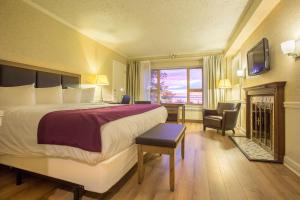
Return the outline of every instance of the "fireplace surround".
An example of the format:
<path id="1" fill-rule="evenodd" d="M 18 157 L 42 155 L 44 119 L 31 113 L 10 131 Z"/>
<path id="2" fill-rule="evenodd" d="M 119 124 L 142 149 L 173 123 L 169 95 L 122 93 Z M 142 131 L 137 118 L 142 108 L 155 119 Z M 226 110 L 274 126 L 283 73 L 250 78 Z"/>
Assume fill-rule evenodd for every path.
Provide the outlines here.
<path id="1" fill-rule="evenodd" d="M 286 82 L 273 82 L 269 83 L 246 88 L 244 88 L 246 95 L 246 137 L 250 139 L 254 142 L 258 144 L 263 148 L 274 156 L 274 161 L 282 163 L 285 152 L 285 121 L 284 104 L 283 106 L 284 98 L 284 89 Z"/>

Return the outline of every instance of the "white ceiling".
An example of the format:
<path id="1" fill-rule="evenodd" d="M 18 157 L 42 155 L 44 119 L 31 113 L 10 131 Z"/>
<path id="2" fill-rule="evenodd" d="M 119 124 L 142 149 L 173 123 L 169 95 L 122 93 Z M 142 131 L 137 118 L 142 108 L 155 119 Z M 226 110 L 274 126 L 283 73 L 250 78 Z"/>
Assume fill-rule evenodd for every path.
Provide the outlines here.
<path id="1" fill-rule="evenodd" d="M 232 32 L 247 4 L 248 0 L 25 0 L 51 15 L 101 43 L 130 57 L 135 57 L 190 53 L 200 53 L 206 51 L 220 50 L 224 49 Z"/>

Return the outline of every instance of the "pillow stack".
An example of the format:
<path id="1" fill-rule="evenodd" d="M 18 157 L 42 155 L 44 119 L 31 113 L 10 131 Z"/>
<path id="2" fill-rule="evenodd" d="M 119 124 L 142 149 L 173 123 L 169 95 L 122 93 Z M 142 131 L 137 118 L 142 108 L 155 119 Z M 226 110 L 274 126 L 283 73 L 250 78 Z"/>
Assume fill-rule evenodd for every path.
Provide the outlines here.
<path id="1" fill-rule="evenodd" d="M 61 86 L 56 86 L 58 87 L 39 88 L 37 88 L 35 89 L 36 93 L 36 103 L 39 104 L 61 104 L 63 103 L 63 99 L 62 88 Z"/>
<path id="2" fill-rule="evenodd" d="M 0 106 L 7 106 L 26 105 L 32 105 L 36 104 L 35 91 L 34 85 L 32 84 L 33 85 L 28 85 L 12 87 L 0 87 Z"/>
<path id="3" fill-rule="evenodd" d="M 62 86 L 43 88 L 35 88 L 33 84 L 29 85 L 10 87 L 0 87 L 0 106 L 13 106 L 24 105 L 47 104 L 52 104 L 75 103 L 93 103 L 94 101 L 95 88 L 83 88 L 85 89 L 78 88 L 74 88 L 62 89 Z"/>

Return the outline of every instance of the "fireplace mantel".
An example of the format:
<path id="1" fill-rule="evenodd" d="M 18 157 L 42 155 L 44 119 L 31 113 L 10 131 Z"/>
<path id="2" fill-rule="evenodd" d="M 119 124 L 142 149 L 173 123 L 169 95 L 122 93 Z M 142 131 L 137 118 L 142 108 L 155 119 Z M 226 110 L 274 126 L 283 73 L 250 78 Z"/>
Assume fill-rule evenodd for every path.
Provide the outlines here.
<path id="1" fill-rule="evenodd" d="M 284 89 L 286 82 L 273 82 L 250 87 L 244 88 L 246 96 L 246 134 L 247 138 L 252 138 L 252 126 L 251 121 L 252 123 L 251 112 L 252 107 L 251 99 L 258 97 L 272 97 L 273 101 L 273 119 L 272 124 L 273 132 L 273 148 L 274 158 L 279 162 L 283 162 L 285 151 L 285 112 L 283 102 L 284 104 Z"/>

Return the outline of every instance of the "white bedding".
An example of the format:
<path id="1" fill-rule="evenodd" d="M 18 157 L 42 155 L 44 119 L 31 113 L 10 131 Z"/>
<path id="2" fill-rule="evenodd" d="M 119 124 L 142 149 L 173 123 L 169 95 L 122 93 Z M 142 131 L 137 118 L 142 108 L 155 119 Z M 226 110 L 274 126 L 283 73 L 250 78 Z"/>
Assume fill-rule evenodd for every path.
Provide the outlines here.
<path id="1" fill-rule="evenodd" d="M 158 124 L 166 122 L 167 114 L 166 108 L 162 107 L 140 114 L 127 117 L 107 123 L 101 127 L 102 151 L 101 153 L 86 151 L 78 148 L 60 145 L 45 145 L 37 144 L 37 130 L 40 119 L 46 114 L 53 111 L 62 110 L 89 108 L 104 106 L 117 106 L 112 104 L 99 105 L 91 104 L 63 104 L 59 105 L 46 105 L 20 106 L 0 108 L 0 110 L 4 110 L 4 115 L 0 129 L 0 154 L 5 154 L 24 157 L 40 156 L 44 156 L 68 158 L 84 162 L 91 164 L 95 164 L 109 158 L 134 144 L 135 137 L 143 133 Z"/>

